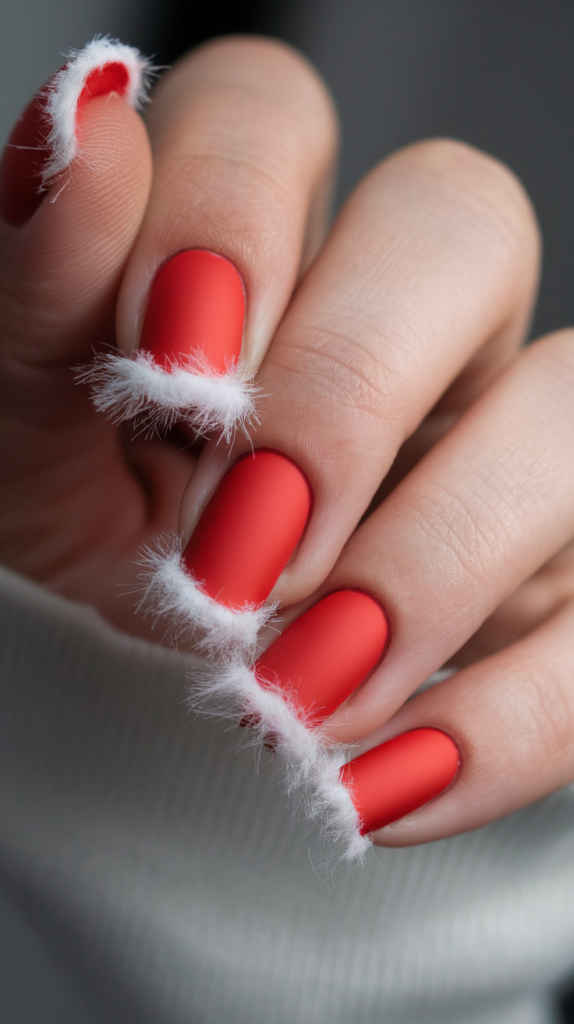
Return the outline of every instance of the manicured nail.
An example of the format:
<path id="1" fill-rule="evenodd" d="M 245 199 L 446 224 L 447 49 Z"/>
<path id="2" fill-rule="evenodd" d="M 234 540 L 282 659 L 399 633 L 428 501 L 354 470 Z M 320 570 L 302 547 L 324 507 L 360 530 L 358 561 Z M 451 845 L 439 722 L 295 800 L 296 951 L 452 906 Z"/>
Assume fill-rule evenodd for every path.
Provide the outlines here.
<path id="1" fill-rule="evenodd" d="M 125 95 L 129 87 L 130 81 L 128 69 L 124 63 L 113 61 L 92 70 L 85 79 L 84 84 L 77 101 L 76 115 L 82 110 L 91 99 L 114 92 L 121 96 Z"/>
<path id="2" fill-rule="evenodd" d="M 237 364 L 240 356 L 245 312 L 245 297 L 241 278 L 235 266 L 228 259 L 207 250 L 195 249 L 179 253 L 162 266 L 152 286 L 141 335 L 140 348 L 152 354 L 156 362 L 167 370 L 176 365 L 189 363 L 190 357 L 208 372 L 222 374 Z"/>
<path id="3" fill-rule="evenodd" d="M 265 602 L 299 542 L 309 516 L 311 505 L 311 492 L 305 476 L 293 461 L 274 451 L 261 449 L 240 459 L 223 479 L 204 511 L 183 555 L 184 565 L 210 597 L 229 607 L 260 606 Z"/>
<path id="4" fill-rule="evenodd" d="M 386 649 L 389 633 L 388 621 L 380 604 L 366 593 L 354 590 L 342 590 L 330 594 L 321 600 L 286 629 L 252 667 L 261 684 L 276 684 L 285 687 L 294 703 L 303 711 L 309 724 L 317 724 L 333 713 L 370 674 L 380 661 Z"/>
<path id="5" fill-rule="evenodd" d="M 453 740 L 446 734 L 434 728 L 421 728 L 403 734 L 361 755 L 344 766 L 340 774 L 341 781 L 349 791 L 361 820 L 361 834 L 371 833 L 405 816 L 443 792 L 456 778 L 460 765 L 460 754 Z"/>

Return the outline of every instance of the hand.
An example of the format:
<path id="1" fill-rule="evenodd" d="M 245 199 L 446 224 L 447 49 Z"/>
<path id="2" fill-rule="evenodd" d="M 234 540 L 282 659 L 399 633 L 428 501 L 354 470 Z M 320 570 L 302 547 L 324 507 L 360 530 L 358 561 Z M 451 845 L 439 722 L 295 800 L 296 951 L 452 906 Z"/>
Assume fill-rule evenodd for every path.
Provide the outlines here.
<path id="1" fill-rule="evenodd" d="M 135 614 L 140 551 L 159 534 L 177 529 L 180 499 L 196 461 L 196 448 L 136 436 L 118 429 L 95 411 L 87 387 L 78 387 L 77 369 L 116 342 L 128 352 L 137 346 L 150 285 L 160 265 L 176 251 L 194 246 L 223 253 L 239 267 L 249 293 L 244 359 L 255 368 L 261 360 L 289 300 L 303 263 L 313 257 L 326 215 L 327 187 L 335 144 L 335 121 L 326 92 L 310 68 L 286 47 L 260 41 L 223 42 L 204 48 L 164 77 L 156 91 L 147 124 L 114 92 L 91 99 L 82 109 L 80 152 L 67 171 L 55 182 L 30 220 L 16 227 L 0 221 L 1 448 L 0 557 L 5 564 L 68 597 L 90 603 L 118 627 L 157 639 L 150 622 Z M 3 181 L 3 203 L 9 207 L 12 197 Z"/>
<path id="2" fill-rule="evenodd" d="M 336 588 L 359 588 L 382 602 L 392 626 L 392 641 L 381 665 L 323 726 L 323 735 L 367 749 L 420 726 L 441 730 L 456 739 L 463 765 L 454 786 L 436 800 L 375 834 L 377 843 L 399 845 L 423 842 L 484 824 L 574 780 L 571 689 L 574 475 L 570 468 L 574 355 L 572 332 L 553 335 L 521 352 L 537 285 L 539 246 L 535 219 L 521 187 L 505 167 L 462 144 L 438 140 L 413 146 L 386 160 L 361 183 L 321 245 L 336 132 L 329 100 L 311 70 L 286 48 L 265 41 L 225 40 L 203 48 L 164 77 L 148 119 L 154 178 L 145 132 L 137 116 L 116 97 L 94 100 L 86 107 L 83 151 L 56 203 L 47 199 L 23 228 L 4 228 L 2 243 L 3 474 L 5 481 L 0 536 L 5 562 L 73 598 L 92 602 L 115 624 L 139 632 L 133 597 L 117 598 L 117 584 L 134 584 L 138 551 L 159 532 L 180 525 L 187 540 L 206 497 L 229 462 L 213 441 L 202 450 L 200 472 L 192 473 L 195 453 L 168 442 L 128 438 L 92 411 L 87 394 L 73 384 L 72 367 L 88 360 L 92 349 L 113 341 L 113 309 L 117 307 L 117 340 L 126 352 L 136 347 L 150 284 L 161 262 L 180 250 L 203 247 L 228 257 L 243 276 L 248 298 L 243 360 L 258 374 L 260 424 L 250 432 L 253 445 L 281 451 L 303 469 L 315 499 L 307 530 L 273 592 L 291 618 Z M 404 703 L 429 675 L 446 663 L 466 666 L 454 676 Z M 238 437 L 231 459 L 250 448 Z"/>

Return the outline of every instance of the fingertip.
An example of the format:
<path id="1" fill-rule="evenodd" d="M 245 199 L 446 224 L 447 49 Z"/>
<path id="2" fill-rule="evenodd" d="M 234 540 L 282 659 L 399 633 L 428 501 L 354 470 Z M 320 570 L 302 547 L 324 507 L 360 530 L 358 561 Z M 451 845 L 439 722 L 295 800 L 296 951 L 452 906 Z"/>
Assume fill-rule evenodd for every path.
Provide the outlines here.
<path id="1" fill-rule="evenodd" d="M 65 173 L 50 186 L 41 205 L 30 220 L 21 229 L 13 263 L 13 271 L 20 275 L 24 265 L 27 279 L 33 282 L 49 305 L 66 304 L 65 320 L 73 317 L 75 306 L 84 307 L 90 296 L 100 295 L 123 264 L 135 237 L 145 209 L 151 181 L 151 154 L 144 125 L 137 113 L 116 93 L 92 99 L 83 109 L 81 127 L 81 148 Z"/>
<path id="2" fill-rule="evenodd" d="M 80 124 L 81 136 L 81 148 L 70 166 L 66 190 L 82 199 L 87 195 L 100 206 L 113 204 L 117 218 L 121 218 L 147 200 L 151 181 L 152 166 L 149 142 L 144 124 L 138 114 L 115 92 L 93 99 L 82 107 Z M 53 204 L 59 194 L 63 195 L 61 179 L 49 188 L 48 202 Z"/>
<path id="3" fill-rule="evenodd" d="M 18 226 L 29 220 L 42 203 L 47 187 L 67 170 L 82 147 L 82 123 L 85 111 L 95 97 L 117 94 L 133 107 L 140 107 L 146 99 L 152 69 L 149 63 L 136 49 L 106 37 L 96 37 L 82 51 L 71 51 L 67 61 L 34 96 L 14 126 L 3 153 L 0 165 L 0 216 L 10 225 Z"/>
<path id="4" fill-rule="evenodd" d="M 26 331 L 25 347 L 39 353 L 42 360 L 56 356 L 80 361 L 103 342 L 113 340 L 113 304 L 120 276 L 144 214 L 151 183 L 152 166 L 150 148 L 144 124 L 138 114 L 116 92 L 90 99 L 83 109 L 81 120 L 81 146 L 68 168 L 49 188 L 30 218 L 12 231 L 2 257 L 3 288 L 12 296 L 6 315 L 5 329 L 20 338 L 23 324 L 33 318 Z M 37 335 L 35 324 L 43 326 Z"/>

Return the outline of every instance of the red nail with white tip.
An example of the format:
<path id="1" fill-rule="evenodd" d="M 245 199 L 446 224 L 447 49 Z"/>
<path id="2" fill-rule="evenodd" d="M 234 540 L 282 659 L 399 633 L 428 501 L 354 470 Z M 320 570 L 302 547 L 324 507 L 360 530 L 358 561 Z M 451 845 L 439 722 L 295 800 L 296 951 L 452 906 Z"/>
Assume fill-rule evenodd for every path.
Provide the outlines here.
<path id="1" fill-rule="evenodd" d="M 265 603 L 303 534 L 311 508 L 311 491 L 305 476 L 293 461 L 277 452 L 260 449 L 241 458 L 224 477 L 205 509 L 183 554 L 176 549 L 149 557 L 148 598 L 158 612 L 174 615 L 176 620 L 198 632 L 200 648 L 218 658 L 229 656 L 248 657 L 255 647 L 259 630 L 273 613 L 274 607 Z"/>
<path id="2" fill-rule="evenodd" d="M 250 668 L 238 662 L 195 682 L 189 703 L 195 709 L 234 718 L 238 724 L 248 727 L 247 735 L 253 743 L 267 746 L 283 758 L 288 792 L 303 785 L 307 791 L 306 803 L 313 815 L 319 817 L 328 832 L 344 842 L 346 857 L 362 856 L 370 844 L 360 831 L 358 813 L 339 775 L 341 765 L 348 757 L 348 748 L 327 742 L 319 729 L 320 724 L 366 680 L 381 661 L 387 649 L 390 631 L 387 616 L 379 602 L 364 592 L 350 589 L 332 592 L 293 622 Z"/>
<path id="3" fill-rule="evenodd" d="M 272 687 L 281 689 L 295 712 L 310 726 L 315 727 L 336 710 L 371 673 L 381 660 L 386 649 L 389 633 L 388 619 L 380 604 L 363 591 L 341 590 L 329 594 L 291 624 L 255 663 L 253 671 L 260 685 L 268 689 Z"/>
<path id="4" fill-rule="evenodd" d="M 307 775 L 326 747 L 317 727 L 341 705 L 372 672 L 384 656 L 389 638 L 388 620 L 380 604 L 364 592 L 353 590 L 341 590 L 328 595 L 288 626 L 251 667 L 235 663 L 219 676 L 215 687 L 212 678 L 195 689 L 195 695 L 202 707 L 209 706 L 211 713 L 235 716 L 238 725 L 248 727 L 255 732 L 254 742 L 260 741 L 282 754 L 290 764 L 293 775 L 299 779 Z"/>
<path id="5" fill-rule="evenodd" d="M 179 253 L 167 261 L 160 270 L 152 286 L 144 320 L 139 348 L 149 353 L 159 365 L 168 370 L 180 365 L 185 366 L 189 360 L 204 360 L 206 373 L 221 374 L 237 366 L 240 359 L 245 311 L 245 296 L 242 280 L 235 266 L 227 259 L 208 250 L 194 249 Z"/>
<path id="6" fill-rule="evenodd" d="M 92 384 L 95 407 L 116 421 L 138 419 L 150 430 L 167 429 L 178 423 L 185 423 L 200 435 L 219 430 L 228 441 L 238 428 L 246 429 L 255 414 L 253 382 L 240 363 L 246 304 L 244 285 L 239 272 L 232 262 L 219 254 L 204 249 L 191 249 L 175 254 L 161 267 L 151 287 L 138 350 L 132 358 L 110 353 L 98 356 L 93 367 L 81 376 Z"/>
<path id="7" fill-rule="evenodd" d="M 342 846 L 344 859 L 362 861 L 372 844 L 372 833 L 416 810 L 441 794 L 456 780 L 460 767 L 460 753 L 450 736 L 438 729 L 422 727 L 400 735 L 352 760 L 348 760 L 348 748 L 324 753 L 308 776 L 311 787 L 307 803 L 310 815 L 321 822 L 325 833 Z"/>

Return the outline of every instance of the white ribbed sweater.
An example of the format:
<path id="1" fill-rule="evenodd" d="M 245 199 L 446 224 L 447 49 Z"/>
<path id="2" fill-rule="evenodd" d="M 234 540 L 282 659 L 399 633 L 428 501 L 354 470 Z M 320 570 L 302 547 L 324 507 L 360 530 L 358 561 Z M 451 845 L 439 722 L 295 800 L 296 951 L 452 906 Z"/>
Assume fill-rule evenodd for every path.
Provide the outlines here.
<path id="1" fill-rule="evenodd" d="M 2 884 L 0 999 L 2 1024 L 336 1024 L 541 1024 L 552 1020 L 550 987 L 574 968 L 574 791 L 570 788 L 481 831 L 413 849 L 372 851 L 366 867 L 325 869 L 325 853 L 312 825 L 298 821 L 280 790 L 271 754 L 254 766 L 249 750 L 238 751 L 238 734 L 217 723 L 194 720 L 185 709 L 186 672 L 193 671 L 193 659 L 115 633 L 87 609 L 66 602 L 7 572 L 0 572 L 2 714 L 0 749 L 0 869 Z"/>

